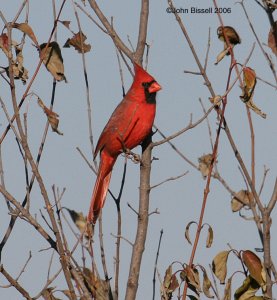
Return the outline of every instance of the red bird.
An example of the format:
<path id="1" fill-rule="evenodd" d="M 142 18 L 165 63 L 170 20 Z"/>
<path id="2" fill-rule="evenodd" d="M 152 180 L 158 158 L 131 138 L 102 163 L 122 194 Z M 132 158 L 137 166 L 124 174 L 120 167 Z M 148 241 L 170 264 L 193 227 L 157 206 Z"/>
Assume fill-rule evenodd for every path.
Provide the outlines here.
<path id="1" fill-rule="evenodd" d="M 150 75 L 140 66 L 134 63 L 134 68 L 135 74 L 133 83 L 126 95 L 114 111 L 104 129 L 100 137 L 95 150 L 94 157 L 100 152 L 100 163 L 98 173 L 91 200 L 88 218 L 88 222 L 95 224 L 99 214 L 104 204 L 111 177 L 112 170 L 118 155 L 126 149 L 131 149 L 141 144 L 144 140 L 151 132 L 156 110 L 156 93 L 162 88 L 151 75 Z"/>

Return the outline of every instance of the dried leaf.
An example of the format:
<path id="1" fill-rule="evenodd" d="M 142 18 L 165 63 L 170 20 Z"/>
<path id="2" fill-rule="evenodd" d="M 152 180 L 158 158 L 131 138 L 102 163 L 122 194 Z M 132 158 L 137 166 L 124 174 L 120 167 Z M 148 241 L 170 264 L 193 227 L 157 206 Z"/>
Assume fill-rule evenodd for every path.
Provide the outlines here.
<path id="1" fill-rule="evenodd" d="M 70 25 L 71 21 L 66 20 L 64 21 L 60 21 L 66 28 L 70 29 Z"/>
<path id="2" fill-rule="evenodd" d="M 231 292 L 232 277 L 230 277 L 227 281 L 226 285 L 225 286 L 224 292 L 224 296 L 223 300 L 230 300 L 232 299 Z"/>
<path id="3" fill-rule="evenodd" d="M 201 289 L 200 282 L 199 273 L 197 269 L 193 267 L 191 267 L 187 265 L 184 269 L 183 271 L 185 275 L 187 284 L 188 284 L 188 287 L 198 295 L 202 290 Z"/>
<path id="4" fill-rule="evenodd" d="M 242 259 L 244 263 L 248 269 L 249 272 L 251 277 L 255 280 L 256 280 L 258 284 L 262 287 L 265 285 L 265 281 L 262 274 L 263 268 L 261 261 L 257 255 L 251 251 L 250 250 L 246 250 L 242 252 Z"/>
<path id="5" fill-rule="evenodd" d="M 59 118 L 59 115 L 46 107 L 41 99 L 38 99 L 38 103 L 40 107 L 41 106 L 45 113 L 52 128 L 52 132 L 53 131 L 60 135 L 64 135 L 58 129 L 59 121 L 58 116 Z"/>
<path id="6" fill-rule="evenodd" d="M 8 56 L 8 52 L 9 46 L 8 37 L 6 33 L 2 33 L 4 34 L 0 35 L 0 47 L 6 55 L 7 56 Z"/>
<path id="7" fill-rule="evenodd" d="M 221 284 L 224 284 L 225 282 L 226 277 L 227 273 L 227 262 L 228 256 L 230 251 L 221 251 L 223 252 L 219 252 L 214 258 L 212 264 L 212 269 L 215 275 L 220 281 Z"/>
<path id="8" fill-rule="evenodd" d="M 172 294 L 179 286 L 179 284 L 175 274 L 172 274 L 172 265 L 170 265 L 167 269 L 164 277 L 163 286 L 161 289 L 162 290 L 166 293 L 166 295 L 170 300 L 172 296 Z"/>
<path id="9" fill-rule="evenodd" d="M 256 113 L 261 116 L 261 117 L 265 119 L 267 115 L 261 111 L 262 110 L 258 108 L 253 102 L 253 97 L 245 104 Z"/>
<path id="10" fill-rule="evenodd" d="M 243 88 L 243 92 L 241 96 L 240 97 L 245 103 L 249 101 L 253 96 L 257 80 L 255 71 L 249 67 L 245 67 L 243 70 L 243 84 L 244 84 Z"/>
<path id="11" fill-rule="evenodd" d="M 87 225 L 87 221 L 85 216 L 84 216 L 82 212 L 78 212 L 78 214 L 76 211 L 69 209 L 65 207 L 64 207 L 69 213 L 72 220 L 81 233 L 83 233 L 86 229 Z"/>
<path id="12" fill-rule="evenodd" d="M 271 28 L 268 35 L 268 45 L 271 49 L 274 54 L 277 55 L 277 47 L 274 35 L 272 28 Z M 277 22 L 276 20 L 274 24 L 275 28 L 277 28 Z"/>
<path id="13" fill-rule="evenodd" d="M 29 25 L 28 23 L 14 23 L 13 26 L 14 28 L 18 29 L 23 32 L 23 33 L 28 35 L 30 39 L 34 42 L 36 46 L 39 46 L 37 39 L 32 29 Z"/>
<path id="14" fill-rule="evenodd" d="M 199 158 L 198 159 L 199 165 L 198 167 L 204 179 L 206 178 L 209 173 L 209 171 L 211 164 L 213 160 L 213 155 L 211 154 L 205 154 Z"/>
<path id="15" fill-rule="evenodd" d="M 84 268 L 82 274 L 83 277 L 85 281 L 86 285 L 92 294 L 93 298 L 99 300 L 108 300 L 109 298 L 108 285 L 106 281 L 101 279 L 90 270 L 88 268 Z"/>
<path id="16" fill-rule="evenodd" d="M 234 295 L 234 299 L 237 300 L 248 300 L 255 295 L 259 288 L 259 284 L 253 279 L 252 280 L 251 276 L 247 276 L 242 285 L 242 286 L 237 289 Z"/>
<path id="17" fill-rule="evenodd" d="M 72 46 L 80 53 L 85 53 L 90 51 L 91 49 L 91 45 L 89 44 L 85 44 L 85 40 L 88 38 L 81 32 L 79 32 L 72 37 L 72 38 L 67 40 L 63 47 L 68 48 L 71 46 Z M 83 52 L 82 50 L 83 48 Z"/>
<path id="18" fill-rule="evenodd" d="M 65 80 L 65 82 L 67 82 L 64 73 L 64 69 L 63 60 L 60 48 L 57 42 L 51 42 L 47 48 L 46 47 L 47 43 L 44 43 L 39 46 L 40 50 L 40 58 L 43 58 L 43 62 L 45 65 L 47 69 L 53 76 L 57 81 L 60 81 Z"/>
<path id="19" fill-rule="evenodd" d="M 214 296 L 210 293 L 210 289 L 212 286 L 211 282 L 209 278 L 205 269 L 203 268 L 201 268 L 203 272 L 203 291 L 206 297 L 210 298 L 214 298 Z"/>
<path id="20" fill-rule="evenodd" d="M 15 50 L 16 54 L 16 58 L 15 61 L 12 62 L 12 66 L 13 70 L 14 79 L 21 79 L 22 83 L 25 84 L 28 79 L 28 71 L 23 65 L 23 60 L 24 62 L 22 51 L 22 49 L 17 46 L 19 45 L 14 45 Z M 9 67 L 8 66 L 5 70 L 8 77 L 10 77 L 9 71 Z"/>
<path id="21" fill-rule="evenodd" d="M 246 190 L 241 190 L 235 194 L 233 199 L 231 201 L 231 207 L 233 212 L 235 212 L 239 211 L 242 207 L 247 206 L 251 205 L 250 204 L 253 200 L 253 194 L 250 192 Z"/>
<path id="22" fill-rule="evenodd" d="M 192 244 L 190 238 L 189 231 L 190 227 L 192 224 L 196 224 L 196 225 L 198 224 L 194 221 L 192 221 L 188 223 L 185 230 L 185 237 L 189 244 Z"/>
<path id="23" fill-rule="evenodd" d="M 216 107 L 219 107 L 220 103 L 222 99 L 222 96 L 218 95 L 214 96 L 216 97 L 211 97 L 209 98 L 210 102 L 214 105 L 216 105 Z"/>
<path id="24" fill-rule="evenodd" d="M 209 248 L 211 247 L 213 240 L 213 230 L 211 226 L 209 224 L 208 227 L 209 225 L 208 232 L 206 243 L 206 247 Z"/>
<path id="25" fill-rule="evenodd" d="M 229 49 L 225 49 L 223 50 L 217 55 L 216 62 L 213 64 L 217 65 L 225 56 L 229 54 Z"/>

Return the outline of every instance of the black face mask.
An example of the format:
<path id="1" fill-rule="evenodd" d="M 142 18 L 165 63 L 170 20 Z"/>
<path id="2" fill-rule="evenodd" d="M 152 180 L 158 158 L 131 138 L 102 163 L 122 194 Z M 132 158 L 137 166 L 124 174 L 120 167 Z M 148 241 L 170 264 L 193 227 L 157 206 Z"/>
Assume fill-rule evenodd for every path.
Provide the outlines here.
<path id="1" fill-rule="evenodd" d="M 142 87 L 143 86 L 146 99 L 146 102 L 150 104 L 155 104 L 156 102 L 156 92 L 150 93 L 149 91 L 149 87 L 155 82 L 154 80 L 150 82 L 142 83 Z"/>

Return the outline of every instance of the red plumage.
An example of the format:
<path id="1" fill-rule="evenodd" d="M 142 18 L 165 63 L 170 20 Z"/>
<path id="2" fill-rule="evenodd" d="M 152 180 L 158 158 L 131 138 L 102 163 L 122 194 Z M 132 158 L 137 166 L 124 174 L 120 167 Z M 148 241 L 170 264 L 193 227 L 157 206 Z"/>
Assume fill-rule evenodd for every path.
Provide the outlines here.
<path id="1" fill-rule="evenodd" d="M 141 144 L 146 137 L 150 134 L 154 120 L 156 108 L 156 101 L 155 103 L 156 92 L 160 90 L 161 86 L 156 82 L 154 78 L 138 65 L 134 63 L 135 76 L 132 85 L 126 95 L 114 111 L 100 136 L 95 150 L 94 159 L 100 151 L 100 162 L 99 169 L 91 200 L 88 217 L 88 221 L 95 223 L 100 212 L 104 204 L 110 181 L 113 166 L 119 154 L 125 149 L 131 149 Z"/>

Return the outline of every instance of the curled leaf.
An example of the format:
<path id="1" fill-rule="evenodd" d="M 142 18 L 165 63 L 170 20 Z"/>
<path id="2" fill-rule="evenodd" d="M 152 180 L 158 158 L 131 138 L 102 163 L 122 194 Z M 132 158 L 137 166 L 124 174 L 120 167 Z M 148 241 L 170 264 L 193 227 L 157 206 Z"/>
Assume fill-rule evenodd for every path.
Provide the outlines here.
<path id="1" fill-rule="evenodd" d="M 46 107 L 41 99 L 38 99 L 38 103 L 40 107 L 44 110 L 44 114 L 45 113 L 52 128 L 52 132 L 53 131 L 60 135 L 64 135 L 58 129 L 59 121 L 58 116 L 59 118 L 59 115 Z"/>
<path id="2" fill-rule="evenodd" d="M 6 55 L 7 56 L 8 56 L 8 52 L 9 46 L 8 37 L 6 33 L 4 33 L 0 35 L 0 47 L 2 50 Z"/>
<path id="3" fill-rule="evenodd" d="M 71 46 L 72 46 L 80 53 L 85 53 L 90 51 L 91 50 L 91 46 L 90 44 L 86 44 L 85 41 L 88 38 L 81 32 L 79 32 L 72 37 L 72 38 L 67 40 L 63 47 L 68 48 Z"/>
<path id="4" fill-rule="evenodd" d="M 221 284 L 224 284 L 225 282 L 226 277 L 227 273 L 227 264 L 228 256 L 230 251 L 221 251 L 223 252 L 219 252 L 214 258 L 212 264 L 212 269 L 215 275 L 220 281 Z"/>
<path id="5" fill-rule="evenodd" d="M 211 226 L 209 224 L 208 227 L 209 225 L 208 229 L 208 233 L 206 241 L 206 247 L 209 248 L 211 247 L 213 240 L 213 230 Z"/>
<path id="6" fill-rule="evenodd" d="M 205 269 L 206 268 L 201 268 L 203 272 L 203 291 L 206 297 L 210 298 L 214 298 L 215 297 L 211 294 L 210 289 L 212 286 L 211 282 L 209 278 Z"/>
<path id="7" fill-rule="evenodd" d="M 71 21 L 66 20 L 64 21 L 60 21 L 66 28 L 70 29 L 70 25 Z"/>
<path id="8" fill-rule="evenodd" d="M 185 237 L 189 244 L 192 244 L 190 238 L 189 231 L 190 227 L 192 224 L 196 224 L 196 225 L 198 224 L 194 221 L 192 221 L 188 223 L 185 230 Z"/>
<path id="9" fill-rule="evenodd" d="M 272 26 L 271 28 L 268 35 L 268 45 L 271 49 L 274 54 L 277 55 L 277 47 L 275 38 L 274 33 L 272 29 Z M 277 30 L 277 21 L 274 22 L 275 30 Z"/>
<path id="10" fill-rule="evenodd" d="M 213 155 L 211 154 L 205 154 L 199 158 L 198 159 L 199 165 L 198 167 L 204 179 L 208 176 L 210 167 L 212 163 L 213 159 Z"/>
<path id="11" fill-rule="evenodd" d="M 237 300 L 246 300 L 251 299 L 251 297 L 255 296 L 255 294 L 258 290 L 259 289 L 259 285 L 251 276 L 247 276 L 242 285 L 242 286 L 237 289 L 234 295 L 234 299 Z"/>
<path id="12" fill-rule="evenodd" d="M 231 294 L 232 276 L 231 278 L 230 276 L 230 279 L 229 277 L 225 286 L 224 292 L 224 296 L 223 300 L 230 300 L 232 299 Z"/>
<path id="13" fill-rule="evenodd" d="M 199 274 L 198 270 L 194 267 L 191 267 L 187 265 L 184 269 L 183 271 L 185 276 L 185 279 L 187 283 L 189 288 L 198 295 L 203 290 L 201 290 Z"/>
<path id="14" fill-rule="evenodd" d="M 64 73 L 64 69 L 63 60 L 60 48 L 57 42 L 51 42 L 46 49 L 47 43 L 44 43 L 39 46 L 40 50 L 40 56 L 43 60 L 43 62 L 47 69 L 53 76 L 57 81 L 60 81 L 65 80 L 65 82 L 67 82 Z"/>
<path id="15" fill-rule="evenodd" d="M 250 100 L 245 104 L 256 113 L 261 116 L 261 117 L 265 119 L 267 115 L 261 111 L 262 110 L 258 108 L 254 103 L 252 99 Z"/>
<path id="16" fill-rule="evenodd" d="M 169 300 L 170 298 L 171 300 L 172 294 L 179 286 L 179 284 L 177 278 L 175 274 L 172 274 L 172 265 L 170 265 L 167 269 L 164 278 L 164 282 L 163 280 L 161 291 L 164 291 Z"/>
<path id="17" fill-rule="evenodd" d="M 28 23 L 15 23 L 14 22 L 13 27 L 21 31 L 25 34 L 29 36 L 29 37 L 35 44 L 37 46 L 39 45 L 36 37 L 32 29 L 29 25 Z"/>
<path id="18" fill-rule="evenodd" d="M 81 233 L 85 231 L 86 230 L 87 222 L 86 218 L 83 214 L 82 212 L 77 212 L 73 210 L 69 209 L 65 207 L 64 207 L 69 213 L 70 216 L 72 220 Z"/>
<path id="19" fill-rule="evenodd" d="M 100 277 L 87 268 L 83 268 L 81 275 L 82 276 L 84 280 L 86 285 L 91 293 L 93 299 L 101 300 L 105 300 L 109 299 L 109 292 L 108 285 L 106 281 L 101 279 Z"/>
<path id="20" fill-rule="evenodd" d="M 253 201 L 253 194 L 250 192 L 246 190 L 240 190 L 240 191 L 236 193 L 231 201 L 231 207 L 233 212 L 237 212 L 238 211 L 242 208 L 246 206 L 249 207 L 250 203 Z"/>
<path id="21" fill-rule="evenodd" d="M 251 277 L 262 287 L 265 285 L 265 280 L 264 280 L 262 272 L 263 272 L 263 267 L 261 261 L 257 255 L 251 251 L 250 250 L 246 250 L 242 252 L 242 259 L 247 268 L 249 272 Z"/>
<path id="22" fill-rule="evenodd" d="M 229 49 L 225 49 L 223 50 L 217 55 L 216 62 L 213 64 L 217 65 L 225 56 L 229 54 Z"/>
<path id="23" fill-rule="evenodd" d="M 249 67 L 245 67 L 243 70 L 243 84 L 244 84 L 243 88 L 243 92 L 241 96 L 240 97 L 245 103 L 252 99 L 256 84 L 257 80 L 255 71 Z"/>
<path id="24" fill-rule="evenodd" d="M 12 63 L 13 73 L 14 79 L 21 79 L 22 83 L 25 85 L 28 79 L 28 71 L 23 65 L 24 58 L 23 57 L 22 50 L 18 45 L 14 44 L 15 51 L 16 53 L 16 57 L 15 62 L 13 59 Z M 9 67 L 8 66 L 5 70 L 8 77 L 10 77 L 9 71 Z"/>
<path id="25" fill-rule="evenodd" d="M 217 106 L 218 108 L 222 99 L 222 96 L 218 95 L 214 96 L 216 97 L 210 97 L 209 99 L 212 104 Z"/>

